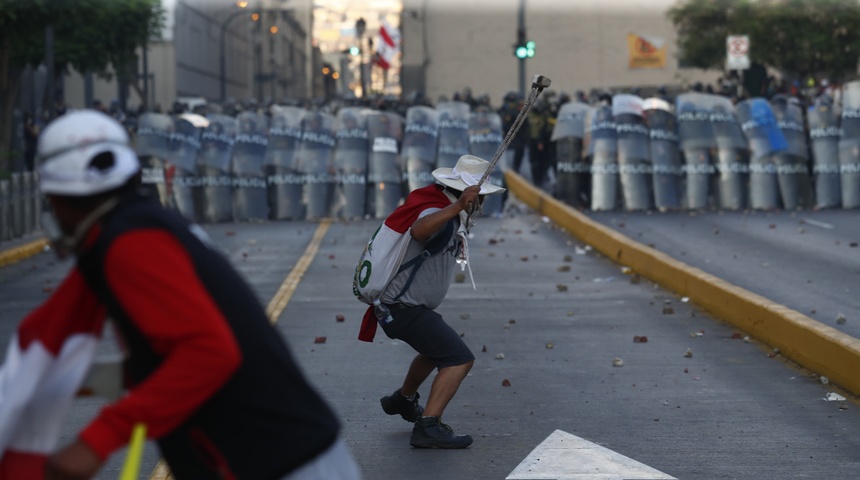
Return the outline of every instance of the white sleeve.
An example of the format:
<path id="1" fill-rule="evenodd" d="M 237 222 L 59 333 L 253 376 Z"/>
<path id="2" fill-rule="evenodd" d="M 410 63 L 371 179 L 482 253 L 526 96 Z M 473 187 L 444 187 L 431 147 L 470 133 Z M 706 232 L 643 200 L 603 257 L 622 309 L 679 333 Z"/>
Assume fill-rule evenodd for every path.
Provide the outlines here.
<path id="1" fill-rule="evenodd" d="M 58 356 L 53 356 L 39 341 L 34 341 L 22 352 L 16 335 L 10 343 L 5 363 L 0 368 L 0 452 L 10 449 L 23 452 L 49 454 L 55 447 L 61 433 L 66 414 L 93 360 L 99 338 L 90 334 L 74 334 L 66 339 Z"/>
<path id="2" fill-rule="evenodd" d="M 21 423 L 22 414 L 37 388 L 42 378 L 54 360 L 53 356 L 38 342 L 32 342 L 24 352 L 20 349 L 17 335 L 14 335 L 9 344 L 5 361 L 0 368 L 0 452 L 5 452 L 10 442 L 15 437 Z"/>

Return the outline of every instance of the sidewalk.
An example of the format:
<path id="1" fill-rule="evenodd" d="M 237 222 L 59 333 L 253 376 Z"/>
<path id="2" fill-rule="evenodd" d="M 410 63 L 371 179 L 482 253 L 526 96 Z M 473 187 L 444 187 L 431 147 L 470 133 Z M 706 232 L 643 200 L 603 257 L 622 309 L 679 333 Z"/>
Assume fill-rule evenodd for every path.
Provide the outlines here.
<path id="1" fill-rule="evenodd" d="M 12 264 L 36 254 L 45 250 L 48 243 L 44 235 L 40 230 L 32 233 L 12 240 L 0 241 L 0 267 Z"/>

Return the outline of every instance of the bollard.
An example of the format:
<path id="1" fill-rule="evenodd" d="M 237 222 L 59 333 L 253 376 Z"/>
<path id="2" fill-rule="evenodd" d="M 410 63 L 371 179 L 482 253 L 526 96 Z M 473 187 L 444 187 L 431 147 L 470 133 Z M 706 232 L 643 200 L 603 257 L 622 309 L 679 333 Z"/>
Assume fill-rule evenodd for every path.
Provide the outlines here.
<path id="1" fill-rule="evenodd" d="M 10 184 L 9 180 L 0 180 L 0 241 L 12 239 L 9 219 L 10 205 Z"/>
<path id="2" fill-rule="evenodd" d="M 11 193 L 10 197 L 11 211 L 11 226 L 12 238 L 17 238 L 23 235 L 23 223 L 21 203 L 22 199 L 22 179 L 20 173 L 11 173 Z"/>
<path id="3" fill-rule="evenodd" d="M 22 200 L 21 204 L 22 216 L 22 227 L 23 235 L 28 235 L 33 232 L 33 214 L 32 210 L 33 204 L 32 200 L 33 194 L 33 190 L 32 173 L 28 171 L 23 173 L 22 178 Z"/>

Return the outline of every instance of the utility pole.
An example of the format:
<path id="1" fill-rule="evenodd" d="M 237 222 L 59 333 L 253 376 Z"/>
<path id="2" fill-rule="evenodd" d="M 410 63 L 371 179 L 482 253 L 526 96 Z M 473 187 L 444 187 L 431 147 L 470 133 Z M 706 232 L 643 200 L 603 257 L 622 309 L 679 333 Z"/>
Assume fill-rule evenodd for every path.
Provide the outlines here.
<path id="1" fill-rule="evenodd" d="M 519 0 L 518 13 L 517 41 L 517 45 L 526 45 L 525 6 L 525 0 Z M 525 98 L 526 86 L 526 58 L 518 58 L 519 93 L 522 98 Z"/>

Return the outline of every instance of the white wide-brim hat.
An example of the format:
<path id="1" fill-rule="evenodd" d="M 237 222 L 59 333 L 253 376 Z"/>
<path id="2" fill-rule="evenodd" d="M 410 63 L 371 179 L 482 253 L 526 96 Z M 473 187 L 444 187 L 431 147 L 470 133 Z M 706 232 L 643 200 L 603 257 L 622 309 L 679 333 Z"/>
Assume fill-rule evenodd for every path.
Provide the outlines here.
<path id="1" fill-rule="evenodd" d="M 481 178 L 490 166 L 490 162 L 472 155 L 462 155 L 453 168 L 442 167 L 437 169 L 432 172 L 433 177 L 441 184 L 459 191 L 464 191 L 467 187 L 477 185 Z M 504 192 L 506 189 L 485 181 L 481 186 L 479 193 L 481 195 L 489 195 Z"/>

